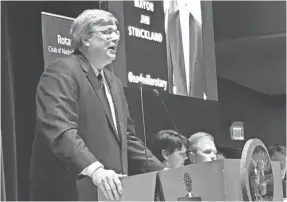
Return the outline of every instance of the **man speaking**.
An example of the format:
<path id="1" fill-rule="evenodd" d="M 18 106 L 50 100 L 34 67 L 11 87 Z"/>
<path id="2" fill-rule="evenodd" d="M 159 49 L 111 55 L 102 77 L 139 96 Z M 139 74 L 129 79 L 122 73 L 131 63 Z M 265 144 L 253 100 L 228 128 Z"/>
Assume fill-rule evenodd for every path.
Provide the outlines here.
<path id="1" fill-rule="evenodd" d="M 116 58 L 116 51 L 120 35 L 117 25 L 117 20 L 111 13 L 101 10 L 94 9 L 85 11 L 75 19 L 71 27 L 72 45 L 75 50 L 73 54 L 67 57 L 56 60 L 49 65 L 41 76 L 36 93 L 36 132 L 30 166 L 30 199 L 35 201 L 66 200 L 73 201 L 77 200 L 76 180 L 83 176 L 90 177 L 95 185 L 99 187 L 105 196 L 110 200 L 119 199 L 122 192 L 122 187 L 119 178 L 128 175 L 128 159 L 137 166 L 140 172 L 159 170 L 163 169 L 163 164 L 147 150 L 148 171 L 146 167 L 144 144 L 134 136 L 135 130 L 134 125 L 130 117 L 127 103 L 120 80 L 106 67 Z"/>

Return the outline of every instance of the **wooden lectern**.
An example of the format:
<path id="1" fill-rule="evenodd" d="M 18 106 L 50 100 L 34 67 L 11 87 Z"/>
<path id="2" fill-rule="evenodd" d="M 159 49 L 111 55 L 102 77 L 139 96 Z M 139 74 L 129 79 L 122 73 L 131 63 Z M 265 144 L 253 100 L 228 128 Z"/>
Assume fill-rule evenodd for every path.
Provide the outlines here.
<path id="1" fill-rule="evenodd" d="M 123 187 L 123 194 L 120 201 L 152 201 L 156 200 L 167 201 L 260 201 L 264 200 L 275 201 L 283 201 L 283 194 L 281 176 L 280 162 L 271 162 L 267 151 L 263 143 L 257 139 L 247 140 L 242 153 L 241 159 L 231 159 L 217 160 L 210 162 L 198 163 L 178 168 L 149 173 L 128 177 L 121 179 Z M 86 177 L 78 182 L 78 192 L 80 201 L 106 201 L 104 195 L 93 184 L 90 178 Z"/>
<path id="2" fill-rule="evenodd" d="M 218 160 L 211 162 L 201 163 L 185 166 L 183 167 L 159 172 L 162 200 L 169 201 L 178 201 L 178 198 L 186 196 L 187 192 L 183 182 L 184 174 L 187 173 L 191 176 L 192 182 L 192 191 L 193 196 L 197 197 L 201 197 L 202 201 L 243 201 L 241 186 L 240 169 L 240 159 L 226 159 L 224 160 Z M 274 179 L 274 194 L 273 201 L 283 201 L 282 192 L 282 185 L 280 173 L 280 164 L 277 162 L 272 162 L 273 175 Z"/>
<path id="3" fill-rule="evenodd" d="M 156 172 L 152 172 L 144 174 L 143 174 L 122 178 L 121 180 L 123 188 L 123 193 L 121 197 L 120 201 L 154 201 L 155 192 L 156 178 Z M 78 200 L 81 201 L 107 201 L 107 200 L 100 190 L 93 184 L 91 179 L 89 177 L 85 177 L 77 182 L 78 192 Z"/>

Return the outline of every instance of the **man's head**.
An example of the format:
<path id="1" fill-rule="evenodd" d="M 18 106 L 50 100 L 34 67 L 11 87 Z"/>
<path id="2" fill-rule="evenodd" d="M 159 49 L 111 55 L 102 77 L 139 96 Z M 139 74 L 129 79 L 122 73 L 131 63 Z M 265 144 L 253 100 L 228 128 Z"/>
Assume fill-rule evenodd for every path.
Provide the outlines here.
<path id="1" fill-rule="evenodd" d="M 286 173 L 287 166 L 286 165 L 286 147 L 281 145 L 277 145 L 279 144 L 272 146 L 268 148 L 268 150 L 270 157 L 272 161 L 279 161 L 281 165 L 281 172 L 282 180 L 285 177 Z"/>
<path id="2" fill-rule="evenodd" d="M 78 49 L 86 55 L 92 58 L 96 58 L 99 63 L 104 66 L 112 62 L 116 57 L 116 50 L 120 36 L 117 27 L 117 20 L 112 14 L 108 12 L 103 10 L 94 9 L 92 10 L 86 10 L 75 19 L 71 27 L 70 32 L 72 36 L 72 44 L 73 48 Z"/>
<path id="3" fill-rule="evenodd" d="M 186 152 L 188 146 L 188 142 L 187 138 L 180 134 L 172 130 L 162 130 L 155 135 L 153 149 L 153 154 L 169 168 L 174 168 L 178 167 L 183 166 L 186 159 L 187 159 Z"/>
<path id="4" fill-rule="evenodd" d="M 191 163 L 196 163 L 205 162 L 209 161 L 216 160 L 216 156 L 217 150 L 214 143 L 214 139 L 210 134 L 203 132 L 199 132 L 190 136 L 189 141 L 189 158 Z"/>

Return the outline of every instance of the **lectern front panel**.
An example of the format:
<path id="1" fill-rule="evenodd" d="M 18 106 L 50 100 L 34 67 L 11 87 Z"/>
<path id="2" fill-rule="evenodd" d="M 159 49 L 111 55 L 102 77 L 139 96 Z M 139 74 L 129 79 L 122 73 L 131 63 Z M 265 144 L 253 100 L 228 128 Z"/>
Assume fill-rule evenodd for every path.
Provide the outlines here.
<path id="1" fill-rule="evenodd" d="M 187 166 L 180 168 L 172 169 L 159 172 L 162 189 L 165 201 L 177 201 L 179 197 L 185 197 L 188 193 L 184 184 L 184 177 L 189 175 L 191 179 L 191 194 L 195 197 L 201 197 L 202 201 L 225 201 L 224 178 L 223 174 L 224 170 L 223 161 L 213 161 L 215 162 L 200 163 Z"/>

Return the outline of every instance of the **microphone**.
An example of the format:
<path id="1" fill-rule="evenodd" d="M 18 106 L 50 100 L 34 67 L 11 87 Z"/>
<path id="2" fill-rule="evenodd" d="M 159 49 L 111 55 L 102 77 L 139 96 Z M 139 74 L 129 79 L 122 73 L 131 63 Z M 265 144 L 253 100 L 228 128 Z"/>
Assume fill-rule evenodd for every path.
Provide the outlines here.
<path id="1" fill-rule="evenodd" d="M 145 115 L 144 111 L 143 96 L 143 83 L 140 81 L 139 80 L 140 96 L 141 107 L 142 119 L 143 129 L 144 141 L 145 159 L 146 163 L 146 167 L 147 171 L 147 173 L 149 169 L 147 157 L 147 141 L 146 132 L 145 127 L 146 129 L 145 122 Z"/>
<path id="2" fill-rule="evenodd" d="M 154 94 L 158 97 L 159 97 L 161 102 L 164 107 L 165 111 L 169 118 L 169 119 L 171 122 L 173 126 L 177 133 L 179 133 L 179 132 L 172 118 L 166 105 L 163 99 L 162 98 L 162 97 L 157 89 L 154 89 L 152 90 Z"/>

